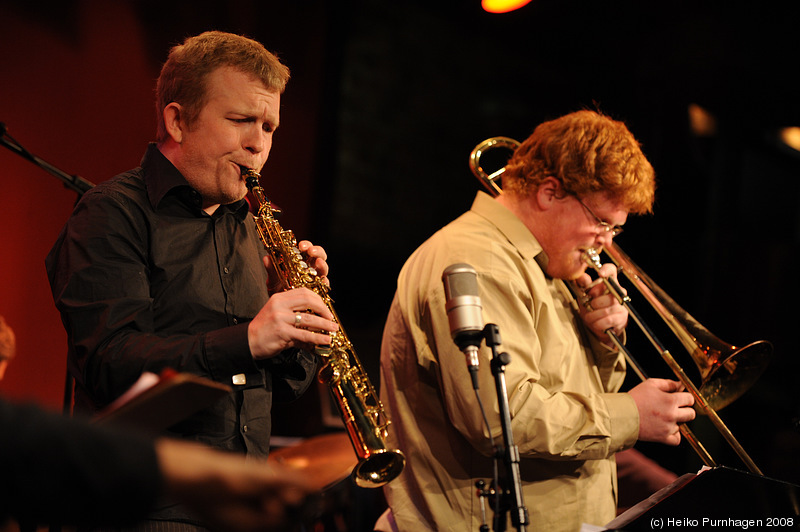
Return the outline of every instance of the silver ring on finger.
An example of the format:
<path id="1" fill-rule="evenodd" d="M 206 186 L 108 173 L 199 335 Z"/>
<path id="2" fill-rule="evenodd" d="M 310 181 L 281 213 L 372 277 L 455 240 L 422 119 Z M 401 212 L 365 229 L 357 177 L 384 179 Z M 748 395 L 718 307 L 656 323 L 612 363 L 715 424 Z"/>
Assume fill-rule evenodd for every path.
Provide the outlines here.
<path id="1" fill-rule="evenodd" d="M 294 326 L 295 328 L 299 327 L 302 321 L 302 314 L 298 312 L 296 312 L 294 316 Z"/>

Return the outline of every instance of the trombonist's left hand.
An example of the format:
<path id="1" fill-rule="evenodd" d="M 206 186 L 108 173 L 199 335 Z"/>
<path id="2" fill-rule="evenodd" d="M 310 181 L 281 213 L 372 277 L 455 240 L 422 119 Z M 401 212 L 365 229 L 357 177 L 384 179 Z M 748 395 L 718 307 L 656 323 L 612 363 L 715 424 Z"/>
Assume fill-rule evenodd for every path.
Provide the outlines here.
<path id="1" fill-rule="evenodd" d="M 576 279 L 576 283 L 584 292 L 586 296 L 584 303 L 579 306 L 581 317 L 586 325 L 599 340 L 607 345 L 612 345 L 606 333 L 610 328 L 616 335 L 621 335 L 627 325 L 628 317 L 628 311 L 614 296 L 609 293 L 607 287 L 600 278 L 593 281 L 588 273 L 584 273 Z M 599 276 L 603 278 L 611 278 L 617 281 L 617 267 L 613 264 L 604 264 L 598 271 Z M 622 287 L 623 295 L 627 292 Z"/>

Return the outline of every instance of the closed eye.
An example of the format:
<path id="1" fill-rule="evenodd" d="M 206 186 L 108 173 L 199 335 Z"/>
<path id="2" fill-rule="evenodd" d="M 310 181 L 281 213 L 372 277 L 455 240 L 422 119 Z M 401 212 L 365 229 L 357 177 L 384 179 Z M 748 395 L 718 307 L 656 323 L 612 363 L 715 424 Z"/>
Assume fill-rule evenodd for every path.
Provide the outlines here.
<path id="1" fill-rule="evenodd" d="M 245 117 L 243 118 L 229 118 L 230 121 L 237 124 L 247 124 L 256 122 L 256 117 Z M 269 122 L 264 122 L 261 129 L 265 132 L 270 133 L 274 132 L 277 128 L 277 126 Z"/>

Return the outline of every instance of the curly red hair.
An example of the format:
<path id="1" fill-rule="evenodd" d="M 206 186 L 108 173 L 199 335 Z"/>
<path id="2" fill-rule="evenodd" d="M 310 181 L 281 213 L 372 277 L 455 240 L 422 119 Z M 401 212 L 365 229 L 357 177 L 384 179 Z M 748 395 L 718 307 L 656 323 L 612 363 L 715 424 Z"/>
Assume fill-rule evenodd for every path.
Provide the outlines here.
<path id="1" fill-rule="evenodd" d="M 595 111 L 581 110 L 541 124 L 534 131 L 515 151 L 509 161 L 503 174 L 503 191 L 526 196 L 550 175 L 560 180 L 566 192 L 580 197 L 597 192 L 606 192 L 619 201 L 631 212 L 638 214 L 651 213 L 655 192 L 655 176 L 653 168 L 644 155 L 638 142 L 624 124 Z"/>

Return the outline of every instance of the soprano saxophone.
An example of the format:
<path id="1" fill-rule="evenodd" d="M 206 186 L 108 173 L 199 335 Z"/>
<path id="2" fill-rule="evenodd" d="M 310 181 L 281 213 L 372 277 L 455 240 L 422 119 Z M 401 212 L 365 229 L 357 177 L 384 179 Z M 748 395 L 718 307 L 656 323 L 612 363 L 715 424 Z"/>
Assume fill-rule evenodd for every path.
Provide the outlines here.
<path id="1" fill-rule="evenodd" d="M 330 346 L 320 346 L 315 349 L 323 360 L 323 366 L 318 375 L 320 381 L 328 386 L 340 413 L 354 449 L 359 460 L 352 473 L 352 478 L 359 487 L 370 488 L 379 487 L 391 481 L 401 473 L 405 465 L 405 457 L 401 451 L 388 449 L 384 441 L 387 436 L 390 423 L 377 394 L 357 357 L 353 346 L 346 334 L 333 307 L 328 287 L 311 267 L 304 260 L 292 231 L 283 229 L 275 218 L 275 211 L 259 183 L 260 174 L 251 169 L 241 168 L 247 184 L 258 204 L 258 213 L 254 217 L 261 240 L 270 254 L 275 267 L 289 288 L 305 287 L 313 291 L 321 297 L 339 325 L 338 331 L 332 333 Z"/>

